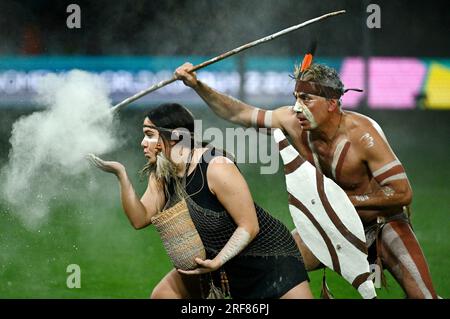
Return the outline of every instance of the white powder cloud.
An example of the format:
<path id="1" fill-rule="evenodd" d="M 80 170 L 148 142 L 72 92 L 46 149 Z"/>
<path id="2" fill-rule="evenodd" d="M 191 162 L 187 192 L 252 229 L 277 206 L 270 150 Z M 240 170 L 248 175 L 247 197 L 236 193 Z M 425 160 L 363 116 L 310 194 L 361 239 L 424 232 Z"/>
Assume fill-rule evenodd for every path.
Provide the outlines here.
<path id="1" fill-rule="evenodd" d="M 89 166 L 85 158 L 87 153 L 103 154 L 111 151 L 118 146 L 113 127 L 114 122 L 106 83 L 100 77 L 82 71 L 74 70 L 62 75 L 50 74 L 43 78 L 38 87 L 38 102 L 45 105 L 45 110 L 20 118 L 13 124 L 9 162 L 3 167 L 1 172 L 3 184 L 2 191 L 2 197 L 9 203 L 10 211 L 16 214 L 24 221 L 26 225 L 33 228 L 45 220 L 49 212 L 51 201 L 55 199 L 66 198 L 72 184 L 71 179 L 76 180 Z"/>

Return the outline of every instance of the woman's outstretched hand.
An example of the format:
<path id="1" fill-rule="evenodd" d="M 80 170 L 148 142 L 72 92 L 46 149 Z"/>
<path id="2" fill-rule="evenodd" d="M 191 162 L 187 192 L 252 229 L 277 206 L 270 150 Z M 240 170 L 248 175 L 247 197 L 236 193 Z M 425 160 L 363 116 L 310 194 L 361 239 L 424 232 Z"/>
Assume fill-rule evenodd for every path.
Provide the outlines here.
<path id="1" fill-rule="evenodd" d="M 125 167 L 121 163 L 114 161 L 106 161 L 93 154 L 88 154 L 86 157 L 92 165 L 106 172 L 115 174 L 117 176 L 122 173 L 125 172 Z"/>

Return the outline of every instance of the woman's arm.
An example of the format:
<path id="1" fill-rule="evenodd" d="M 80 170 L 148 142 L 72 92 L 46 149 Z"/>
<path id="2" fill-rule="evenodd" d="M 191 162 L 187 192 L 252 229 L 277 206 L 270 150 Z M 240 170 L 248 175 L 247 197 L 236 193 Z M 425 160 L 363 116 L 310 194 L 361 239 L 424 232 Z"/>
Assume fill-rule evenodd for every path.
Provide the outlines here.
<path id="1" fill-rule="evenodd" d="M 161 210 L 164 204 L 164 193 L 160 189 L 156 181 L 153 177 L 150 177 L 147 188 L 141 199 L 139 199 L 129 179 L 125 168 L 121 163 L 112 161 L 105 161 L 94 155 L 90 154 L 88 158 L 92 164 L 106 172 L 113 173 L 119 180 L 121 200 L 124 211 L 130 222 L 135 229 L 141 229 L 151 224 L 151 217 Z"/>
<path id="2" fill-rule="evenodd" d="M 240 253 L 256 236 L 259 231 L 259 226 L 254 203 L 248 186 L 244 178 L 235 165 L 228 159 L 224 157 L 215 157 L 208 166 L 207 175 L 208 184 L 211 191 L 217 198 L 227 211 L 238 226 L 226 244 L 214 259 L 210 260 L 202 260 L 198 258 L 196 260 L 200 267 L 194 270 L 188 271 L 178 270 L 182 273 L 187 274 L 199 274 L 213 271 L 219 268 L 229 260 Z"/>

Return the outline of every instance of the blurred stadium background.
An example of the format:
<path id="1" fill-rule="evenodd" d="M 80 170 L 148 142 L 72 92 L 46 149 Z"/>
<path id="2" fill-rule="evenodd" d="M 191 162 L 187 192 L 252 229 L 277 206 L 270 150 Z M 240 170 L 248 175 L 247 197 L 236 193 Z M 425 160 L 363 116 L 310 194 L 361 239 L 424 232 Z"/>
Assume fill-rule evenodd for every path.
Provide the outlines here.
<path id="1" fill-rule="evenodd" d="M 327 12 L 346 9 L 347 14 L 305 28 L 199 71 L 199 77 L 215 88 L 259 106 L 268 108 L 293 103 L 291 74 L 294 62 L 300 62 L 310 40 L 318 39 L 317 60 L 338 69 L 346 86 L 364 88 L 366 94 L 348 93 L 344 98 L 344 107 L 366 114 L 381 124 L 394 150 L 405 166 L 414 190 L 413 211 L 413 226 L 427 258 L 437 293 L 447 299 L 450 295 L 450 280 L 447 272 L 450 267 L 449 217 L 450 179 L 449 161 L 450 113 L 450 42 L 447 35 L 450 25 L 450 15 L 444 1 L 433 1 L 425 7 L 421 1 L 374 1 L 381 7 L 381 29 L 370 29 L 366 26 L 368 1 L 314 1 L 286 0 L 208 1 L 204 0 L 128 1 L 0 1 L 0 165 L 8 161 L 12 125 L 19 117 L 41 110 L 33 101 L 36 83 L 43 74 L 80 69 L 99 74 L 109 82 L 112 102 L 117 102 L 156 82 L 170 77 L 174 69 L 185 61 L 197 63 L 238 46 Z M 133 229 L 122 212 L 115 178 L 92 169 L 76 181 L 66 180 L 68 187 L 88 180 L 88 175 L 94 176 L 104 188 L 82 194 L 83 203 L 65 198 L 53 200 L 49 219 L 37 229 L 28 230 L 0 199 L 0 298 L 147 298 L 155 284 L 172 268 L 158 236 L 152 227 L 139 231 Z M 203 120 L 203 128 L 216 127 L 223 129 L 232 125 L 215 117 L 199 98 L 177 82 L 142 99 L 120 113 L 120 129 L 127 142 L 106 157 L 125 163 L 139 194 L 146 188 L 136 173 L 145 162 L 140 149 L 141 123 L 145 109 L 162 102 L 177 101 L 191 108 L 195 115 Z M 259 164 L 241 165 L 256 201 L 292 228 L 282 174 L 259 175 Z M 359 298 L 352 287 L 328 270 L 330 288 L 337 298 Z M 67 7 L 72 2 L 81 7 L 81 29 L 70 29 L 66 27 Z M 81 289 L 69 289 L 66 285 L 68 264 L 78 264 L 81 268 Z M 377 290 L 381 298 L 403 298 L 404 294 L 392 278 L 388 276 L 388 289 Z M 321 270 L 310 274 L 314 295 L 319 298 Z"/>

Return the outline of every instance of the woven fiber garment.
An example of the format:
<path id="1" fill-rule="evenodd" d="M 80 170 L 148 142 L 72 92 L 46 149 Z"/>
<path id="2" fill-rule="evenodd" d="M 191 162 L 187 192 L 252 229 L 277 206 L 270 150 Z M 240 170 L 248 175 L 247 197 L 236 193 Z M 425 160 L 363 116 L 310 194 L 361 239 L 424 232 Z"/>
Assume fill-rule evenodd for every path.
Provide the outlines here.
<path id="1" fill-rule="evenodd" d="M 206 254 L 203 243 L 195 226 L 191 219 L 186 201 L 183 199 L 171 207 L 159 213 L 152 218 L 152 223 L 156 228 L 159 233 L 166 251 L 168 254 L 175 268 L 185 270 L 191 270 L 197 268 L 198 264 L 195 262 L 195 258 L 206 259 Z"/>

